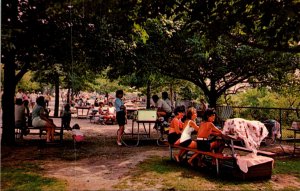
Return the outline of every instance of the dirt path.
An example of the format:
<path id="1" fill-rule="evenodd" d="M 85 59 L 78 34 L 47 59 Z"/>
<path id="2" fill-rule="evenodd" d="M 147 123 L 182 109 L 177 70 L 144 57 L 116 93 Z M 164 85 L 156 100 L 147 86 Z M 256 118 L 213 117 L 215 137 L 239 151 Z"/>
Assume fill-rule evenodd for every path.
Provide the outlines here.
<path id="1" fill-rule="evenodd" d="M 66 180 L 68 184 L 68 190 L 96 190 L 100 189 L 107 190 L 113 190 L 113 185 L 117 184 L 119 180 L 140 162 L 144 160 L 150 156 L 159 155 L 165 155 L 165 151 L 146 151 L 144 152 L 138 154 L 140 155 L 135 155 L 115 160 L 99 160 L 95 157 L 73 162 L 62 162 L 54 164 L 50 162 L 46 162 L 44 167 L 46 170 L 47 176 L 56 177 L 56 178 Z"/>

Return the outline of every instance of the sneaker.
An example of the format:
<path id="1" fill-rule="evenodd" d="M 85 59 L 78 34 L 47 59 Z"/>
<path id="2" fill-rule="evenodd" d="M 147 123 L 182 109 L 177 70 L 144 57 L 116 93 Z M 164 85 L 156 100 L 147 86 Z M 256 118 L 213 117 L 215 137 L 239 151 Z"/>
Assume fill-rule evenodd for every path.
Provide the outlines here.
<path id="1" fill-rule="evenodd" d="M 122 143 L 117 141 L 117 145 L 120 146 L 122 146 Z"/>

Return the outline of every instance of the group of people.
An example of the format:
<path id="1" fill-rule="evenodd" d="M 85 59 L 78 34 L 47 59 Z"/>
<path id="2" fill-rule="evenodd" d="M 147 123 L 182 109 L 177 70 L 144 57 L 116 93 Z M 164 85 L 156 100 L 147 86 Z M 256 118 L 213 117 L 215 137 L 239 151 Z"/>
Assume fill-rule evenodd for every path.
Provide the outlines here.
<path id="1" fill-rule="evenodd" d="M 54 123 L 52 119 L 49 118 L 49 111 L 47 108 L 49 101 L 46 97 L 41 95 L 36 97 L 35 102 L 34 100 L 34 105 L 31 112 L 26 106 L 28 104 L 28 100 L 25 98 L 26 94 L 23 94 L 21 90 L 18 90 L 18 93 L 16 94 L 15 109 L 15 124 L 16 128 L 21 129 L 21 138 L 23 138 L 23 135 L 27 135 L 29 132 L 28 126 L 33 126 L 31 127 L 39 128 L 46 131 L 46 142 L 54 142 L 54 134 L 57 127 Z M 72 130 L 73 134 L 73 138 L 79 141 L 82 140 L 82 133 L 77 129 L 81 129 L 78 124 L 73 126 L 73 128 L 70 127 L 71 116 L 70 105 L 66 104 L 64 108 L 64 111 L 62 115 L 63 126 L 68 130 Z M 32 97 L 31 98 L 33 101 Z"/>
<path id="2" fill-rule="evenodd" d="M 193 107 L 188 108 L 186 112 L 183 106 L 179 106 L 174 109 L 175 116 L 171 122 L 169 130 L 168 139 L 169 144 L 174 145 L 172 144 L 179 145 L 185 147 L 202 150 L 203 151 L 210 151 L 214 150 L 215 152 L 222 153 L 224 147 L 224 143 L 220 139 L 216 139 L 217 136 L 222 136 L 222 131 L 217 128 L 213 123 L 216 116 L 216 112 L 210 108 L 206 109 L 202 116 L 203 120 L 198 127 L 195 121 L 197 117 L 197 110 Z M 186 153 L 187 150 L 181 149 L 178 154 L 174 155 L 175 159 L 179 162 Z M 188 161 L 191 165 L 194 158 L 198 157 L 198 154 L 194 154 Z M 197 136 L 196 140 L 193 140 L 192 135 L 193 132 L 197 132 Z M 185 119 L 183 119 L 185 115 Z M 210 137 L 214 136 L 214 138 Z"/>
<path id="3" fill-rule="evenodd" d="M 21 136 L 26 134 L 29 133 L 28 128 L 29 123 L 31 123 L 33 127 L 35 127 L 43 129 L 47 131 L 46 140 L 48 142 L 50 142 L 54 140 L 54 133 L 56 126 L 50 118 L 49 120 L 49 110 L 47 110 L 46 106 L 46 102 L 44 96 L 40 96 L 36 98 L 34 106 L 30 114 L 28 107 L 27 109 L 26 106 L 26 100 L 24 100 L 18 95 L 16 96 L 15 107 L 15 126 L 20 129 L 21 129 Z"/>
<path id="4" fill-rule="evenodd" d="M 91 118 L 92 117 L 96 118 L 96 114 L 98 113 L 97 117 L 98 117 L 97 121 L 102 124 L 109 124 L 110 121 L 113 124 L 116 120 L 116 109 L 113 103 L 111 102 L 108 103 L 108 106 L 105 111 L 104 108 L 104 103 L 102 102 L 98 102 L 100 103 L 96 106 L 92 106 L 91 114 Z"/>

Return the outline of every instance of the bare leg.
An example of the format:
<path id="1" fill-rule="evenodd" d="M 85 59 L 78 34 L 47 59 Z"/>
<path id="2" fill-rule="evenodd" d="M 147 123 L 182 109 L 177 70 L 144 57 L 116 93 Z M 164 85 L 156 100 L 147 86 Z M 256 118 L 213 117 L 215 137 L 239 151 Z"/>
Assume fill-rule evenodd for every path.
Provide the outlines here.
<path id="1" fill-rule="evenodd" d="M 223 150 L 225 146 L 223 142 L 221 141 L 215 141 L 211 143 L 211 150 L 214 150 L 212 149 L 216 150 L 217 153 L 222 153 Z"/>
<path id="2" fill-rule="evenodd" d="M 117 142 L 120 143 L 121 143 L 121 138 L 124 132 L 124 126 L 122 125 L 123 126 L 119 126 L 119 128 L 117 138 Z"/>
<path id="3" fill-rule="evenodd" d="M 180 162 L 183 155 L 184 156 L 187 152 L 187 151 L 183 149 L 182 150 L 181 149 L 177 155 L 174 155 L 175 158 L 177 162 Z"/>
<path id="4" fill-rule="evenodd" d="M 192 156 L 188 161 L 188 162 L 192 167 L 193 165 L 192 161 L 197 157 L 198 157 L 199 153 L 196 153 L 192 155 Z"/>
<path id="5" fill-rule="evenodd" d="M 51 136 L 51 128 L 47 127 L 46 128 L 46 142 L 50 142 Z"/>

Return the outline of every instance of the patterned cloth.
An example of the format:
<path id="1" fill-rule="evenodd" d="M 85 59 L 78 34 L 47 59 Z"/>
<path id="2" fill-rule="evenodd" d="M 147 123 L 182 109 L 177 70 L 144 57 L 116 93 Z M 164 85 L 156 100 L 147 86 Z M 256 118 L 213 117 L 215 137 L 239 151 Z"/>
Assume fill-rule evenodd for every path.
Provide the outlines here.
<path id="1" fill-rule="evenodd" d="M 226 135 L 232 135 L 230 136 L 236 139 L 241 139 L 244 141 L 246 148 L 252 150 L 255 155 L 257 154 L 257 150 L 259 147 L 261 142 L 268 134 L 269 133 L 267 129 L 264 124 L 259 121 L 252 121 L 240 118 L 235 118 L 231 119 L 228 119 L 225 121 L 222 133 Z"/>
<path id="2" fill-rule="evenodd" d="M 272 169 L 274 164 L 274 159 L 269 157 L 262 156 L 258 156 L 253 153 L 251 153 L 245 156 L 237 156 L 237 164 L 242 172 L 247 173 L 249 168 L 252 166 L 254 166 L 262 164 L 269 162 L 272 162 Z"/>

